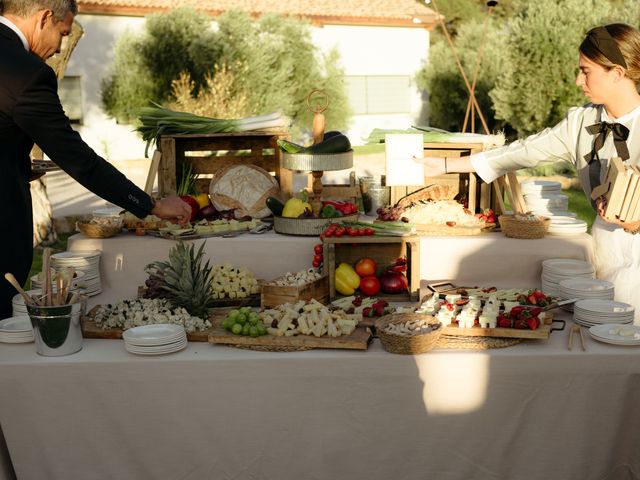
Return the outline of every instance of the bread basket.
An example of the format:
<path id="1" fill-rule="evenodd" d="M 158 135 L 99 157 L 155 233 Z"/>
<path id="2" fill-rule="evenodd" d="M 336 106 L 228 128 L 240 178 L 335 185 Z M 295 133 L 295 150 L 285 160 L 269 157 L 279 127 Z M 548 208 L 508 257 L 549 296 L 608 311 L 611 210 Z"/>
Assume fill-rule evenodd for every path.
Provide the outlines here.
<path id="1" fill-rule="evenodd" d="M 376 332 L 385 350 L 392 353 L 405 354 L 417 354 L 424 353 L 432 349 L 436 344 L 443 330 L 442 325 L 436 318 L 430 315 L 414 313 L 398 313 L 386 315 L 375 321 Z M 399 326 L 416 321 L 423 322 L 433 328 L 426 333 L 416 333 L 403 335 L 391 333 L 387 331 L 387 325 L 394 324 Z"/>
<path id="2" fill-rule="evenodd" d="M 518 239 L 539 239 L 545 236 L 550 224 L 550 220 L 548 217 L 527 215 L 501 215 L 498 219 L 501 229 L 505 236 Z"/>
<path id="3" fill-rule="evenodd" d="M 121 232 L 122 228 L 120 225 L 107 224 L 103 224 L 93 223 L 89 221 L 78 221 L 76 225 L 78 230 L 86 236 L 90 238 L 108 238 L 113 236 Z"/>

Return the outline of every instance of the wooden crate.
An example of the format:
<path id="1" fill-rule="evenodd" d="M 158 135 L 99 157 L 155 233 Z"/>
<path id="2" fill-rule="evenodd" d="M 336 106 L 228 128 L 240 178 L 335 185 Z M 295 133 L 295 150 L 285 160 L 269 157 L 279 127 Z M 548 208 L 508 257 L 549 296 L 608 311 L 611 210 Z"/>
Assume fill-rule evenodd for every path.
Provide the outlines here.
<path id="1" fill-rule="evenodd" d="M 310 283 L 299 286 L 284 286 L 269 284 L 263 284 L 261 291 L 261 307 L 265 308 L 270 307 L 275 307 L 287 303 L 294 303 L 300 300 L 307 300 L 316 299 L 319 303 L 327 304 L 329 300 L 329 283 L 328 278 L 326 275 Z"/>
<path id="2" fill-rule="evenodd" d="M 335 270 L 340 263 L 345 262 L 353 266 L 363 257 L 371 258 L 380 266 L 391 264 L 399 257 L 407 256 L 408 268 L 406 274 L 409 285 L 409 292 L 401 294 L 385 294 L 381 292 L 377 297 L 390 302 L 414 302 L 419 300 L 420 278 L 420 238 L 416 236 L 398 237 L 388 237 L 368 236 L 366 237 L 328 237 L 323 240 L 324 267 L 329 279 L 329 297 L 332 301 L 340 294 L 335 291 Z"/>
<path id="3" fill-rule="evenodd" d="M 434 184 L 447 185 L 453 188 L 454 195 L 467 194 L 468 207 L 473 213 L 480 212 L 487 208 L 495 209 L 496 202 L 492 191 L 491 184 L 484 183 L 476 173 L 452 173 L 434 177 L 424 177 L 424 186 L 401 186 L 391 187 L 390 202 L 392 206 L 403 197 L 428 185 Z M 468 156 L 482 151 L 484 145 L 480 143 L 424 143 L 424 157 L 457 158 Z"/>
<path id="4" fill-rule="evenodd" d="M 181 170 L 183 164 L 190 165 L 193 173 L 199 176 L 196 186 L 198 192 L 208 192 L 210 180 L 215 172 L 224 167 L 236 164 L 253 164 L 273 173 L 279 182 L 285 181 L 284 189 L 288 188 L 286 182 L 291 178 L 282 174 L 284 169 L 281 168 L 280 150 L 277 146 L 277 140 L 288 136 L 287 132 L 254 132 L 210 134 L 161 135 L 159 144 L 162 154 L 158 170 L 158 178 L 159 192 L 161 196 L 176 194 L 177 184 L 177 175 Z"/>

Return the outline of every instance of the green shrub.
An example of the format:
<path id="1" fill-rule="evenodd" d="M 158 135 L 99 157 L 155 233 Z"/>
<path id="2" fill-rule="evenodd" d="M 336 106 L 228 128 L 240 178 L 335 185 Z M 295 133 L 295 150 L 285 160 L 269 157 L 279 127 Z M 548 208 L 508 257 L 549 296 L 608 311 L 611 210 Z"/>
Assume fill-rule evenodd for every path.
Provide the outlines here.
<path id="1" fill-rule="evenodd" d="M 272 14 L 263 15 L 256 22 L 249 14 L 237 11 L 228 11 L 216 18 L 217 29 L 211 28 L 211 18 L 190 8 L 181 8 L 166 14 L 155 14 L 148 17 L 142 33 L 123 36 L 117 43 L 115 57 L 111 73 L 103 83 L 102 94 L 104 107 L 109 114 L 121 120 L 132 120 L 136 110 L 152 101 L 164 104 L 172 101 L 172 84 L 184 71 L 195 86 L 193 94 L 196 98 L 200 89 L 209 85 L 216 72 L 215 66 L 221 67 L 239 83 L 235 91 L 248 93 L 248 114 L 256 115 L 279 110 L 292 117 L 300 129 L 311 129 L 312 114 L 307 110 L 305 99 L 311 88 L 323 88 L 332 100 L 326 113 L 327 129 L 341 129 L 346 128 L 350 114 L 338 54 L 334 51 L 326 55 L 319 54 L 312 42 L 309 24 L 298 19 Z"/>
<path id="2" fill-rule="evenodd" d="M 490 93 L 497 117 L 511 124 L 521 136 L 536 132 L 559 122 L 570 107 L 585 104 L 587 101 L 575 84 L 578 61 L 578 48 L 586 32 L 595 26 L 616 21 L 629 21 L 629 14 L 621 11 L 620 2 L 610 2 L 599 0 L 540 0 L 530 3 L 526 9 L 509 22 L 509 33 L 500 74 L 497 78 L 495 87 Z"/>

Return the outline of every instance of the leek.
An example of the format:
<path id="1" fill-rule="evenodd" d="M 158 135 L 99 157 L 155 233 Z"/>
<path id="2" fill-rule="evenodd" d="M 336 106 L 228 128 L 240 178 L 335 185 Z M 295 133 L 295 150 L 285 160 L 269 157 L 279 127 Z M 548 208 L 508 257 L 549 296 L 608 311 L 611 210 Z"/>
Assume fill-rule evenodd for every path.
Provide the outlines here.
<path id="1" fill-rule="evenodd" d="M 146 143 L 145 156 L 148 156 L 148 150 L 151 144 L 156 141 L 162 135 L 228 133 L 287 127 L 289 123 L 289 119 L 279 112 L 258 116 L 235 119 L 219 119 L 200 116 L 185 112 L 174 111 L 155 104 L 153 106 L 141 108 L 138 113 L 140 124 L 136 129 Z"/>

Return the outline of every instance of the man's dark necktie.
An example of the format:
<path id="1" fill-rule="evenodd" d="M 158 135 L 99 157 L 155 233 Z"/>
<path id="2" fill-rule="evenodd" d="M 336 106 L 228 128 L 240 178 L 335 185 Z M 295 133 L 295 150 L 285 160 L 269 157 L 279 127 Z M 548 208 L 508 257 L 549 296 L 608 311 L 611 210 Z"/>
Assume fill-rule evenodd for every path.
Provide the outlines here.
<path id="1" fill-rule="evenodd" d="M 601 163 L 598 152 L 604 145 L 607 135 L 612 131 L 615 148 L 618 156 L 623 160 L 629 159 L 630 157 L 626 142 L 629 135 L 629 129 L 622 124 L 616 123 L 599 122 L 585 128 L 591 134 L 596 136 L 593 142 L 592 150 L 584 156 L 589 165 L 589 171 L 590 189 L 591 191 L 600 184 Z M 594 208 L 595 208 L 595 201 L 591 201 Z"/>

